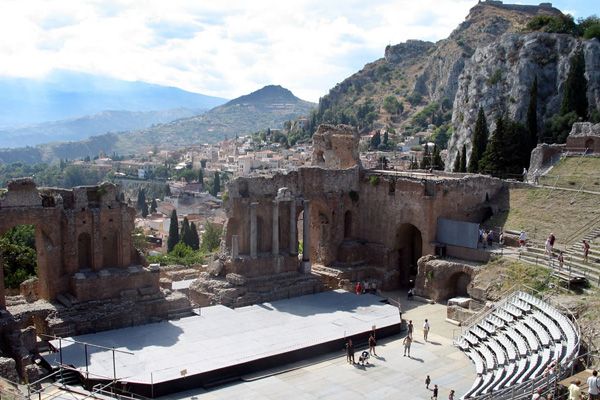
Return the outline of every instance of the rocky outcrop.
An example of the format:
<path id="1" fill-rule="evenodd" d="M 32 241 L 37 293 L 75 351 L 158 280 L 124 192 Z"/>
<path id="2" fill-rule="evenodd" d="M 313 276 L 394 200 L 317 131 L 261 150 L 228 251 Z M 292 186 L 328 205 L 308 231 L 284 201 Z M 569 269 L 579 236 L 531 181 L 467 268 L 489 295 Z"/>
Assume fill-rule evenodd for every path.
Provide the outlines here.
<path id="1" fill-rule="evenodd" d="M 479 107 L 483 107 L 491 136 L 495 128 L 495 119 L 506 114 L 513 120 L 525 122 L 531 87 L 536 75 L 538 79 L 538 126 L 559 111 L 570 64 L 570 59 L 581 43 L 586 61 L 586 74 L 588 78 L 588 97 L 590 108 L 597 108 L 600 103 L 600 42 L 596 39 L 582 41 L 570 35 L 539 33 L 530 34 L 507 34 L 491 44 L 477 49 L 472 57 L 467 63 L 459 78 L 452 119 L 453 135 L 449 143 L 448 159 L 446 163 L 447 168 L 451 168 L 458 152 L 465 143 L 470 158 L 473 133 Z"/>

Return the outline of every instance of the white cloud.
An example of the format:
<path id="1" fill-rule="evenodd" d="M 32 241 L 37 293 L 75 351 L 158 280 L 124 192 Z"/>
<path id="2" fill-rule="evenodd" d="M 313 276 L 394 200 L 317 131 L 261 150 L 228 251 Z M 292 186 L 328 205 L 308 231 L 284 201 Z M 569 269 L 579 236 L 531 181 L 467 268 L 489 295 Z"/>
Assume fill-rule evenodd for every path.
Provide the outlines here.
<path id="1" fill-rule="evenodd" d="M 11 39 L 0 42 L 0 74 L 20 76 L 40 76 L 57 67 L 95 73 L 128 80 L 141 80 L 227 98 L 233 98 L 254 91 L 267 84 L 279 84 L 289 89 L 300 98 L 315 101 L 332 87 L 370 62 L 382 57 L 386 45 L 399 43 L 409 39 L 438 40 L 446 37 L 465 18 L 475 1 L 455 0 L 441 2 L 433 0 L 373 0 L 368 3 L 356 0 L 289 0 L 256 0 L 250 3 L 237 0 L 206 1 L 186 0 L 165 1 L 157 0 L 141 2 L 132 0 L 111 1 L 95 0 L 70 1 L 60 0 L 0 0 L 0 36 Z"/>

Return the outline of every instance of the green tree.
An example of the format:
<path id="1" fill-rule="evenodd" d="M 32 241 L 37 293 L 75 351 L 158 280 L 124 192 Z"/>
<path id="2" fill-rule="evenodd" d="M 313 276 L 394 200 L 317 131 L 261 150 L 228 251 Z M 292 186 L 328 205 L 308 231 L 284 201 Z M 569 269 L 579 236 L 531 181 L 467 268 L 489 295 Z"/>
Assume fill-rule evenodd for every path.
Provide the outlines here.
<path id="1" fill-rule="evenodd" d="M 204 178 L 204 169 L 202 168 L 201 167 L 198 171 L 198 182 L 201 184 L 203 184 Z"/>
<path id="2" fill-rule="evenodd" d="M 373 149 L 377 149 L 381 142 L 381 137 L 379 129 L 372 137 L 370 143 L 371 141 L 371 146 Z"/>
<path id="3" fill-rule="evenodd" d="M 174 209 L 171 215 L 169 230 L 169 234 L 167 242 L 167 252 L 169 253 L 173 250 L 175 246 L 180 240 L 177 213 Z"/>
<path id="4" fill-rule="evenodd" d="M 220 245 L 221 237 L 222 232 L 223 228 L 216 225 L 209 221 L 205 223 L 204 232 L 202 238 L 202 242 L 200 246 L 201 251 L 205 253 L 209 253 L 214 251 L 218 249 Z"/>
<path id="5" fill-rule="evenodd" d="M 148 205 L 145 201 L 142 205 L 142 210 L 141 212 L 142 218 L 146 218 L 147 217 L 149 212 L 148 207 Z"/>
<path id="6" fill-rule="evenodd" d="M 456 156 L 453 166 L 453 168 L 452 172 L 460 172 L 460 168 L 462 153 L 461 155 L 460 149 Z"/>
<path id="7" fill-rule="evenodd" d="M 498 117 L 496 121 L 496 128 L 493 133 L 491 138 L 487 144 L 486 149 L 479 162 L 478 171 L 484 172 L 489 170 L 494 171 L 504 170 L 504 168 L 507 162 L 505 153 L 503 149 L 506 145 L 505 140 L 505 119 Z"/>
<path id="8" fill-rule="evenodd" d="M 184 217 L 182 224 L 180 235 L 180 241 L 188 246 L 193 249 L 194 247 L 194 241 L 193 236 L 189 222 L 188 218 Z"/>
<path id="9" fill-rule="evenodd" d="M 472 173 L 476 173 L 480 171 L 479 167 L 479 163 L 487 147 L 489 132 L 483 108 L 480 105 L 478 113 L 473 139 L 473 145 L 469 162 L 468 171 Z"/>
<path id="10" fill-rule="evenodd" d="M 220 178 L 219 173 L 220 172 L 216 171 L 215 172 L 212 189 L 211 194 L 216 197 L 219 192 L 221 191 L 220 184 Z"/>
<path id="11" fill-rule="evenodd" d="M 191 222 L 190 226 L 190 230 L 192 239 L 191 241 L 192 243 L 190 247 L 194 250 L 199 250 L 200 242 L 198 233 L 197 228 L 194 222 Z"/>
<path id="12" fill-rule="evenodd" d="M 144 252 L 148 249 L 150 248 L 150 244 L 146 239 L 146 235 L 145 233 L 141 227 L 135 227 L 133 231 L 132 232 L 132 236 L 133 244 L 135 248 Z"/>
<path id="13" fill-rule="evenodd" d="M 565 83 L 565 87 L 560 112 L 561 116 L 575 111 L 578 117 L 587 120 L 588 108 L 589 105 L 587 97 L 587 79 L 585 76 L 585 60 L 583 51 L 581 44 L 570 59 L 570 68 Z"/>
<path id="14" fill-rule="evenodd" d="M 530 89 L 530 96 L 526 116 L 526 125 L 528 130 L 530 134 L 529 146 L 528 147 L 529 151 L 533 150 L 536 146 L 539 141 L 538 125 L 537 118 L 537 109 L 538 87 L 538 79 L 536 75 Z"/>
<path id="15" fill-rule="evenodd" d="M 0 250 L 2 253 L 3 261 L 4 283 L 5 287 L 15 289 L 19 287 L 20 283 L 32 277 L 37 275 L 37 256 L 35 242 L 35 228 L 31 225 L 21 225 L 9 229 L 5 234 L 0 237 Z"/>
<path id="16" fill-rule="evenodd" d="M 427 143 L 425 143 L 424 148 L 424 153 L 422 157 L 420 165 L 420 169 L 427 169 L 431 166 L 431 161 L 429 151 L 429 147 Z"/>
<path id="17" fill-rule="evenodd" d="M 384 100 L 383 105 L 383 109 L 388 113 L 393 115 L 397 115 L 402 113 L 403 111 L 403 107 L 402 103 L 399 102 L 395 96 L 387 96 Z"/>
<path id="18" fill-rule="evenodd" d="M 432 158 L 432 164 L 429 166 L 436 170 L 444 170 L 445 166 L 440 153 L 440 149 L 436 146 L 438 145 L 436 143 L 434 146 Z"/>
<path id="19" fill-rule="evenodd" d="M 156 200 L 154 197 L 151 202 L 150 211 L 150 213 L 155 213 L 157 210 L 157 205 Z"/>
<path id="20" fill-rule="evenodd" d="M 463 147 L 461 155 L 460 163 L 460 167 L 459 172 L 464 173 L 468 172 L 467 171 L 467 155 L 466 144 L 463 144 Z"/>
<path id="21" fill-rule="evenodd" d="M 142 210 L 143 209 L 143 205 L 146 203 L 145 192 L 143 187 L 138 190 L 138 191 L 136 207 L 138 210 Z"/>

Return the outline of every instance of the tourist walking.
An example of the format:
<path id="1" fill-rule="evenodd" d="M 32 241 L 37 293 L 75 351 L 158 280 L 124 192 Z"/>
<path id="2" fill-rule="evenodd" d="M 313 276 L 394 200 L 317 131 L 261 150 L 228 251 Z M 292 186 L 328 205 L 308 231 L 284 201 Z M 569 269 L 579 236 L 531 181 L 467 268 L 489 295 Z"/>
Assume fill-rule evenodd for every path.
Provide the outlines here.
<path id="1" fill-rule="evenodd" d="M 559 251 L 559 253 L 557 257 L 558 264 L 559 270 L 561 270 L 563 266 L 564 260 L 563 252 L 561 251 Z"/>
<path id="2" fill-rule="evenodd" d="M 505 236 L 504 238 L 504 232 L 502 231 L 499 236 L 499 248 L 500 246 L 502 248 L 504 245 Z"/>
<path id="3" fill-rule="evenodd" d="M 455 390 L 451 390 L 448 397 L 448 400 L 454 400 Z"/>
<path id="4" fill-rule="evenodd" d="M 368 340 L 369 347 L 369 351 L 370 355 L 378 356 L 377 355 L 375 350 L 376 342 L 376 341 L 373 334 L 371 334 Z"/>
<path id="5" fill-rule="evenodd" d="M 568 399 L 571 400 L 582 400 L 582 395 L 580 386 L 581 382 L 581 380 L 580 379 L 576 379 L 574 383 L 571 384 L 568 388 L 569 395 Z"/>
<path id="6" fill-rule="evenodd" d="M 494 234 L 493 230 L 489 230 L 487 238 L 488 238 L 488 245 L 491 249 L 493 246 Z"/>
<path id="7" fill-rule="evenodd" d="M 583 260 L 584 262 L 588 262 L 588 255 L 590 246 L 589 245 L 585 240 L 582 240 L 583 246 Z"/>
<path id="8" fill-rule="evenodd" d="M 410 349 L 412 342 L 412 337 L 407 335 L 404 339 L 403 341 L 404 349 L 404 356 L 408 356 L 410 359 Z"/>
<path id="9" fill-rule="evenodd" d="M 407 300 L 412 300 L 412 298 L 414 295 L 414 293 L 413 288 L 410 288 L 407 295 Z"/>
<path id="10" fill-rule="evenodd" d="M 438 398 L 438 385 L 436 385 L 438 384 L 434 385 L 433 392 L 431 399 L 433 400 L 437 400 Z"/>
<path id="11" fill-rule="evenodd" d="M 547 239 L 545 243 L 545 246 L 544 255 L 548 254 L 550 257 L 551 253 L 551 247 L 549 239 Z"/>
<path id="12" fill-rule="evenodd" d="M 550 249 L 551 253 L 553 251 L 553 247 L 555 242 L 555 236 L 551 233 L 548 239 L 548 241 L 550 245 Z"/>
<path id="13" fill-rule="evenodd" d="M 483 231 L 483 236 L 482 245 L 484 250 L 486 249 L 488 241 L 488 234 L 484 229 Z"/>
<path id="14" fill-rule="evenodd" d="M 355 359 L 354 354 L 355 352 L 352 340 L 351 339 L 346 343 L 347 361 L 350 363 L 355 364 Z"/>
<path id="15" fill-rule="evenodd" d="M 426 388 L 427 389 L 429 389 L 429 385 L 431 381 L 430 377 L 431 376 L 427 375 L 425 380 Z"/>
<path id="16" fill-rule="evenodd" d="M 587 380 L 589 399 L 590 400 L 599 400 L 600 398 L 600 384 L 598 376 L 598 371 L 594 370 L 592 374 Z"/>
<path id="17" fill-rule="evenodd" d="M 523 177 L 523 182 L 527 182 L 527 177 L 528 173 L 527 168 L 524 168 L 522 173 Z"/>
<path id="18" fill-rule="evenodd" d="M 360 280 L 357 284 L 356 288 L 356 292 L 357 294 L 361 294 L 362 288 L 361 290 L 361 285 Z"/>
<path id="19" fill-rule="evenodd" d="M 540 173 L 538 169 L 537 168 L 534 172 L 534 183 L 537 185 L 539 185 L 539 181 Z"/>
<path id="20" fill-rule="evenodd" d="M 526 236 L 526 234 L 524 230 L 521 230 L 519 237 L 519 243 L 521 248 L 525 246 Z"/>
<path id="21" fill-rule="evenodd" d="M 407 337 L 408 335 L 411 339 L 412 341 L 413 327 L 414 329 L 413 325 L 412 320 L 409 320 L 409 322 L 407 326 L 408 330 Z"/>
<path id="22" fill-rule="evenodd" d="M 428 334 L 428 333 L 430 329 L 430 325 L 427 319 L 426 318 L 423 327 L 423 329 L 424 341 L 427 342 Z"/>

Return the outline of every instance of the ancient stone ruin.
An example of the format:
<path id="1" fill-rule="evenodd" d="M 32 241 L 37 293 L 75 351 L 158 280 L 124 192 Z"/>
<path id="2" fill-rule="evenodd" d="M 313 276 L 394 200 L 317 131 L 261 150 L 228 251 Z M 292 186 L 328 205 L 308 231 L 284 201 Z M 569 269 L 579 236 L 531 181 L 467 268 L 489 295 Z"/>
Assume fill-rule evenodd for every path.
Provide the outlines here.
<path id="1" fill-rule="evenodd" d="M 417 260 L 424 254 L 435 254 L 438 218 L 479 223 L 506 205 L 508 188 L 504 182 L 486 177 L 451 174 L 405 173 L 374 174 L 362 168 L 357 154 L 358 136 L 356 129 L 348 126 L 322 125 L 315 134 L 312 166 L 269 178 L 238 178 L 228 183 L 224 207 L 228 217 L 223 234 L 220 253 L 192 286 L 190 295 L 193 301 L 202 305 L 218 302 L 230 305 L 243 305 L 324 290 L 325 286 L 338 289 L 360 280 L 375 282 L 378 288 L 389 290 L 409 285 L 417 275 Z M 463 256 L 464 249 L 448 246 L 449 255 Z"/>
<path id="2" fill-rule="evenodd" d="M 54 335 L 61 336 L 81 334 L 152 322 L 158 318 L 166 318 L 171 310 L 190 307 L 186 296 L 161 291 L 159 287 L 159 270 L 157 266 L 149 266 L 142 254 L 133 246 L 131 235 L 134 227 L 135 210 L 119 199 L 119 188 L 109 182 L 98 186 L 85 186 L 72 189 L 44 188 L 37 189 L 33 180 L 27 177 L 8 181 L 8 190 L 0 196 L 0 235 L 15 226 L 27 224 L 35 226 L 38 276 L 21 284 L 20 296 L 10 297 L 6 300 L 3 279 L 0 280 L 0 296 L 2 312 L 0 320 L 0 339 L 9 345 L 7 363 L 14 363 L 19 375 L 26 378 L 35 377 L 35 368 L 31 365 L 37 354 L 36 335 Z"/>

